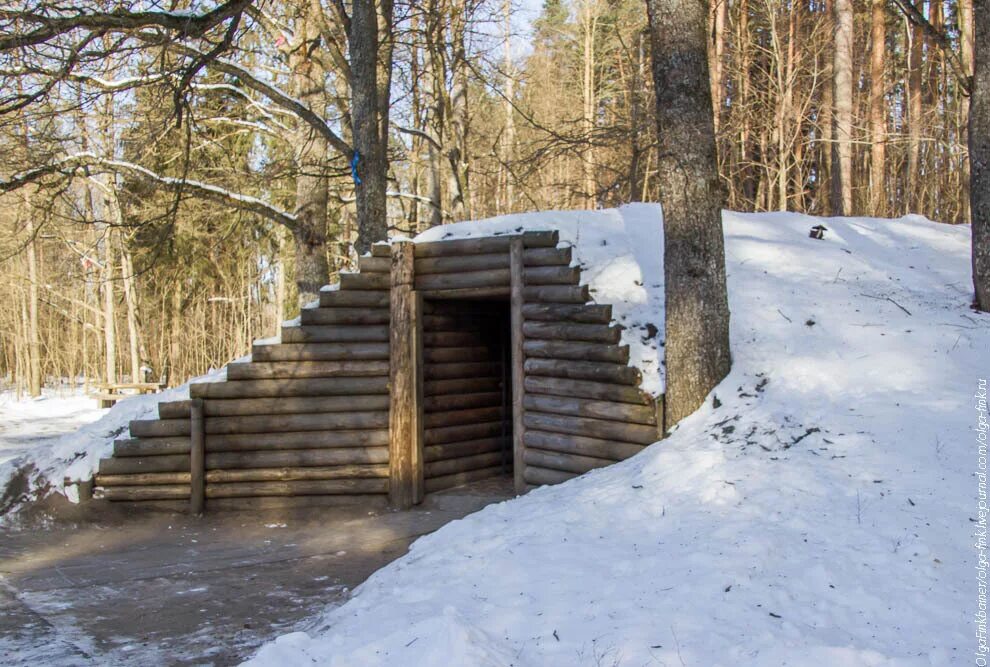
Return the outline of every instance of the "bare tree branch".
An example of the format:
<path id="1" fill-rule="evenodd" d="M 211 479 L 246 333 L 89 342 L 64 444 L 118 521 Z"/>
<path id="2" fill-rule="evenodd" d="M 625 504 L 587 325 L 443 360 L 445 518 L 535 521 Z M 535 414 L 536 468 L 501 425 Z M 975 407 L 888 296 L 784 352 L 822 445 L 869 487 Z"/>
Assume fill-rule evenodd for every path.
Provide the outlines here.
<path id="1" fill-rule="evenodd" d="M 217 186 L 197 181 L 160 175 L 144 167 L 130 162 L 106 159 L 91 153 L 79 153 L 64 157 L 49 164 L 21 172 L 6 179 L 0 179 L 0 193 L 7 193 L 51 175 L 60 174 L 71 177 L 80 168 L 97 168 L 107 171 L 126 175 L 147 182 L 154 183 L 178 194 L 186 193 L 198 198 L 216 202 L 235 209 L 257 214 L 293 230 L 299 221 L 294 214 L 281 210 L 258 198 L 233 192 Z"/>

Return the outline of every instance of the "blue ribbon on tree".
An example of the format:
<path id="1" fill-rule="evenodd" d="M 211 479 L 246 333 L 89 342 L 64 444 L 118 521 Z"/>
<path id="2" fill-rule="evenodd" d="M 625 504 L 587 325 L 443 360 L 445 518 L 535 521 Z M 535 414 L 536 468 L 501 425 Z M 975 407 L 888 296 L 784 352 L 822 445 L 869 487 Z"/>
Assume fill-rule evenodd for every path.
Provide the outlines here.
<path id="1" fill-rule="evenodd" d="M 355 149 L 350 163 L 353 182 L 354 180 L 355 185 L 361 185 L 362 181 L 358 174 L 358 165 L 360 158 L 359 152 Z"/>

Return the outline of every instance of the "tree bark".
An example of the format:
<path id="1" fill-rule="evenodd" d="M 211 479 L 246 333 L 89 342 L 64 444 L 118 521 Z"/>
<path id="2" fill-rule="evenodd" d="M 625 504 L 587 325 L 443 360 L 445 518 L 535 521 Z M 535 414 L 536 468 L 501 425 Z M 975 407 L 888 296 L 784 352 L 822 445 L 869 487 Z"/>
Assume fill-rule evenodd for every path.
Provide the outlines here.
<path id="1" fill-rule="evenodd" d="M 973 0 L 975 62 L 969 121 L 969 153 L 971 177 L 972 257 L 973 278 L 977 309 L 990 312 L 990 0 Z"/>
<path id="2" fill-rule="evenodd" d="M 386 239 L 388 234 L 386 201 L 387 173 L 386 135 L 382 135 L 381 113 L 387 114 L 388 99 L 380 100 L 379 81 L 379 50 L 380 40 L 376 0 L 354 0 L 348 38 L 350 58 L 352 102 L 352 122 L 354 138 L 356 180 L 355 184 L 358 236 L 355 246 L 359 255 L 369 251 L 372 244 Z"/>
<path id="3" fill-rule="evenodd" d="M 659 141 L 658 182 L 664 214 L 665 325 L 667 386 L 665 400 L 668 424 L 674 424 L 698 408 L 708 394 L 730 369 L 729 316 L 726 287 L 724 243 L 720 213 L 726 198 L 718 173 L 707 49 L 708 4 L 694 0 L 647 0 L 653 48 L 653 66 Z"/>
<path id="4" fill-rule="evenodd" d="M 28 237 L 27 248 L 28 280 L 28 314 L 27 329 L 29 366 L 28 381 L 28 392 L 30 396 L 35 397 L 40 396 L 42 387 L 41 358 L 41 347 L 38 316 L 39 312 L 37 253 L 35 236 L 36 230 L 27 190 L 25 190 L 25 202 L 26 230 Z"/>
<path id="5" fill-rule="evenodd" d="M 924 34 L 921 28 L 909 22 L 908 31 L 910 46 L 908 56 L 908 80 L 907 84 L 908 106 L 908 131 L 909 135 L 907 177 L 907 189 L 904 204 L 906 214 L 918 209 L 919 198 L 918 194 L 919 188 L 920 153 L 922 122 L 922 62 Z"/>
<path id="6" fill-rule="evenodd" d="M 852 142 L 853 106 L 853 11 L 852 0 L 834 0 L 834 16 L 835 20 L 834 39 L 833 79 L 834 92 L 835 155 L 837 159 L 833 161 L 833 191 L 836 196 L 833 202 L 833 215 L 853 215 L 852 180 L 853 151 Z"/>
<path id="7" fill-rule="evenodd" d="M 885 83 L 886 23 L 886 0 L 872 0 L 871 31 L 870 107 L 871 149 L 870 209 L 873 216 L 886 216 L 885 159 L 886 126 Z"/>
<path id="8" fill-rule="evenodd" d="M 329 280 L 329 267 L 327 259 L 327 213 L 329 190 L 329 181 L 326 173 L 328 150 L 327 141 L 309 125 L 299 122 L 295 137 L 296 195 L 295 212 L 297 222 L 293 229 L 295 248 L 295 280 L 298 292 L 298 304 L 302 307 L 319 298 L 319 289 Z M 311 55 L 320 43 L 319 4 L 305 1 L 296 29 L 296 34 L 289 60 L 291 72 L 290 87 L 293 96 L 318 115 L 324 115 L 325 95 L 325 70 Z"/>

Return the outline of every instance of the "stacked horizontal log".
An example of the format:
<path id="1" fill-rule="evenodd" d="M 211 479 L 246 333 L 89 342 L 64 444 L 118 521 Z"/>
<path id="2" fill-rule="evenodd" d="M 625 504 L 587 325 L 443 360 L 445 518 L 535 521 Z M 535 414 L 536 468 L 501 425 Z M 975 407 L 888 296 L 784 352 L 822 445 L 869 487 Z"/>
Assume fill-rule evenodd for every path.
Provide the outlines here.
<path id="1" fill-rule="evenodd" d="M 580 285 L 580 271 L 570 265 L 570 249 L 556 249 L 560 254 L 541 253 L 538 262 L 532 250 L 524 253 L 523 351 L 524 356 L 523 478 L 528 485 L 553 484 L 633 456 L 661 436 L 654 399 L 639 389 L 640 372 L 629 366 L 629 347 L 620 344 L 621 330 L 611 324 L 611 306 L 591 303 L 587 287 Z"/>
<path id="2" fill-rule="evenodd" d="M 255 345 L 251 361 L 229 364 L 226 381 L 192 385 L 190 396 L 203 402 L 205 441 L 205 495 L 209 507 L 243 507 L 281 499 L 316 498 L 324 503 L 381 502 L 388 486 L 389 258 L 372 256 L 360 259 L 361 274 L 342 274 L 340 289 L 321 292 L 319 307 L 302 311 L 301 326 L 283 327 L 280 344 Z M 160 403 L 158 418 L 131 422 L 129 438 L 116 441 L 113 457 L 102 461 L 95 481 L 101 496 L 110 500 L 149 501 L 189 500 L 190 494 L 190 400 Z"/>
<path id="3" fill-rule="evenodd" d="M 608 305 L 594 304 L 568 249 L 558 247 L 555 232 L 523 233 L 521 253 L 518 239 L 510 263 L 510 249 L 515 235 L 415 244 L 413 287 L 423 295 L 423 476 L 428 493 L 513 470 L 513 390 L 511 386 L 509 299 L 513 274 L 523 277 L 514 302 L 520 318 L 522 378 L 516 410 L 522 442 L 516 461 L 526 485 L 552 484 L 629 457 L 659 438 L 662 429 L 655 401 L 639 389 L 640 373 L 628 365 L 629 354 Z M 202 401 L 205 442 L 202 471 L 192 475 L 190 400 L 160 403 L 158 418 L 131 422 L 129 437 L 116 441 L 112 458 L 101 461 L 96 492 L 109 500 L 190 501 L 192 483 L 204 491 L 209 507 L 241 507 L 301 497 L 327 503 L 377 503 L 385 500 L 389 485 L 390 245 L 377 245 L 359 261 L 360 273 L 342 273 L 339 289 L 321 292 L 319 307 L 303 310 L 299 326 L 284 327 L 279 344 L 255 344 L 251 361 L 230 363 L 225 381 L 192 385 L 190 399 Z"/>
<path id="4" fill-rule="evenodd" d="M 424 323 L 424 474 L 426 491 L 431 492 L 508 472 L 511 468 L 511 419 L 505 381 L 504 351 L 508 338 L 507 310 L 503 302 L 426 301 Z"/>

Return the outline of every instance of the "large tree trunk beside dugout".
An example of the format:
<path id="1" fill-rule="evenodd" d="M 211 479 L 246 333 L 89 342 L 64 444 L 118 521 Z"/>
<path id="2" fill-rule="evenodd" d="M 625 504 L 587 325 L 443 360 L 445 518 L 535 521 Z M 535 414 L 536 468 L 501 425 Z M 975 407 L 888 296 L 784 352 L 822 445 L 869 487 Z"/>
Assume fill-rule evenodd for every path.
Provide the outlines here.
<path id="1" fill-rule="evenodd" d="M 990 0 L 974 0 L 975 48 L 975 62 L 968 131 L 969 154 L 971 178 L 970 188 L 973 278 L 977 307 L 985 311 L 990 311 Z"/>
<path id="2" fill-rule="evenodd" d="M 730 367 L 729 324 L 721 211 L 726 197 L 718 174 L 706 37 L 709 3 L 696 0 L 647 0 L 653 47 L 653 71 L 656 96 L 659 143 L 658 180 L 664 217 L 664 253 L 666 320 L 666 423 L 672 425 L 698 408 L 711 389 L 728 373 Z"/>

